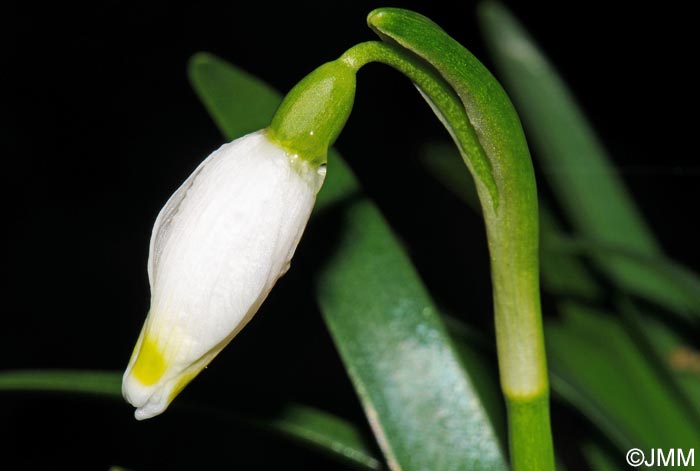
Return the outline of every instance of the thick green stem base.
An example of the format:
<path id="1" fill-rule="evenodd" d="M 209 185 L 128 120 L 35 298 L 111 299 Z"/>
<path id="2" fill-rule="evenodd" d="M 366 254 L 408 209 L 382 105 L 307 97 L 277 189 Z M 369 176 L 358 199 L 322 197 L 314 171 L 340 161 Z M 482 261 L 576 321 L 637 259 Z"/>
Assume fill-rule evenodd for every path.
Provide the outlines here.
<path id="1" fill-rule="evenodd" d="M 509 427 L 509 436 L 512 471 L 555 471 L 555 466 L 549 412 L 549 398 L 547 394 L 542 395 L 529 399 L 513 399 L 506 397 Z"/>

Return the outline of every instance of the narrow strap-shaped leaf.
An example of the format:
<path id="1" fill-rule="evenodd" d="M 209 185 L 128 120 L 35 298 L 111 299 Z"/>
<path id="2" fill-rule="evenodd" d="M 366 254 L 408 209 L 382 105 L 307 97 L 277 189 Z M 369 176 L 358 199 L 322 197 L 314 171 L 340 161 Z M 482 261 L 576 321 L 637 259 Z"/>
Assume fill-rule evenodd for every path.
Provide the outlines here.
<path id="1" fill-rule="evenodd" d="M 660 319 L 638 306 L 626 297 L 622 297 L 618 303 L 618 308 L 625 320 L 643 348 L 650 352 L 647 356 L 660 373 L 660 380 L 674 386 L 683 397 L 679 402 L 679 407 L 684 406 L 691 411 L 690 415 L 700 429 L 700 369 L 700 350 L 697 342 L 692 342 L 693 334 L 685 332 L 685 336 L 678 326 L 674 327 L 666 324 Z"/>
<path id="2" fill-rule="evenodd" d="M 602 294 L 602 290 L 588 268 L 578 254 L 558 251 L 552 240 L 564 233 L 561 223 L 547 204 L 540 202 L 541 252 L 541 269 L 542 281 L 545 291 L 559 295 L 573 296 L 582 299 L 592 300 L 599 299 Z"/>
<path id="3" fill-rule="evenodd" d="M 338 248 L 353 265 L 366 262 L 374 265 L 375 249 L 366 253 L 362 245 L 382 244 L 387 250 L 384 262 L 374 276 L 384 276 L 376 285 L 364 289 L 360 284 L 370 282 L 363 273 L 339 263 L 330 262 L 321 278 L 318 293 L 325 318 L 341 354 L 382 448 L 393 466 L 400 463 L 405 470 L 416 469 L 408 465 L 423 463 L 423 468 L 442 469 L 504 470 L 506 466 L 498 442 L 478 397 L 447 336 L 413 267 L 375 207 L 364 199 L 355 198 L 356 204 L 346 210 L 340 203 L 347 202 L 359 192 L 359 185 L 338 154 L 329 156 L 327 178 L 316 203 L 320 210 L 335 207 L 335 214 L 323 211 L 329 217 L 340 217 L 345 223 L 338 226 L 343 242 Z M 233 66 L 220 60 L 203 71 L 191 70 L 191 76 L 198 76 L 195 87 L 218 87 L 217 93 L 200 93 L 209 109 L 225 106 L 218 102 L 209 102 L 207 97 L 226 95 L 229 87 L 242 87 L 240 81 L 207 80 L 207 75 L 227 76 L 237 71 Z M 231 127 L 218 120 L 245 120 L 246 110 L 217 110 L 211 114 L 224 132 Z M 431 340 L 432 350 L 415 350 L 415 356 L 409 356 L 409 345 L 418 345 Z M 348 238 L 348 232 L 362 234 L 362 244 L 357 244 L 352 237 Z M 360 300 L 373 306 L 372 311 L 357 308 Z M 421 376 L 444 377 L 442 381 L 427 382 Z M 250 88 L 236 91 L 254 93 L 258 86 L 254 82 Z M 422 389 L 408 389 L 408 385 L 420 382 Z M 405 381 L 406 386 L 398 390 L 396 383 Z M 337 252 L 332 255 L 334 260 L 344 259 Z M 436 462 L 445 463 L 445 468 L 435 467 Z M 346 294 L 341 299 L 329 293 Z M 358 291 L 346 292 L 353 285 Z M 268 109 L 269 117 L 275 109 Z"/>
<path id="4" fill-rule="evenodd" d="M 597 443 L 589 441 L 581 446 L 581 453 L 587 461 L 590 468 L 587 469 L 605 471 L 629 471 L 629 465 L 623 462 L 622 460 L 623 452 L 616 456 L 610 451 Z"/>
<path id="5" fill-rule="evenodd" d="M 677 392 L 665 382 L 636 344 L 620 320 L 609 314 L 574 303 L 568 303 L 561 308 L 561 319 L 547 322 L 547 341 L 553 386 L 573 404 L 582 409 L 622 449 L 633 447 L 691 448 L 700 442 L 700 429 L 694 419 L 678 400 Z"/>
<path id="6" fill-rule="evenodd" d="M 700 277 L 694 272 L 662 255 L 655 255 L 635 249 L 623 244 L 612 244 L 606 241 L 564 236 L 560 234 L 551 236 L 547 243 L 553 253 L 586 254 L 600 259 L 604 258 L 613 263 L 635 266 L 662 277 L 668 282 L 674 284 L 676 292 L 690 299 L 700 297 Z"/>
<path id="7" fill-rule="evenodd" d="M 231 139 L 265 128 L 269 125 L 274 113 L 281 101 L 281 97 L 279 93 L 267 84 L 240 69 L 230 67 L 228 63 L 212 54 L 201 52 L 191 57 L 188 69 L 189 79 L 195 91 L 224 135 Z"/>
<path id="8" fill-rule="evenodd" d="M 537 150 L 536 156 L 541 159 L 545 174 L 572 224 L 584 237 L 615 245 L 620 245 L 651 256 L 662 257 L 661 249 L 614 168 L 605 150 L 566 86 L 523 28 L 505 7 L 496 2 L 489 1 L 482 3 L 479 13 L 485 39 L 501 77 L 515 100 L 527 128 L 529 138 Z M 605 257 L 597 257 L 596 261 L 609 275 L 615 283 L 639 296 L 662 305 L 684 315 L 700 316 L 700 292 L 690 297 L 672 281 L 649 267 L 636 264 L 633 260 L 613 261 Z"/>
<path id="9" fill-rule="evenodd" d="M 113 399 L 121 400 L 121 374 L 109 371 L 73 370 L 11 370 L 0 372 L 0 391 L 25 391 L 48 392 L 75 394 L 88 394 Z"/>
<path id="10" fill-rule="evenodd" d="M 507 446 L 508 437 L 506 411 L 498 380 L 497 361 L 493 343 L 488 341 L 484 333 L 471 328 L 462 321 L 453 316 L 446 315 L 443 310 L 442 318 L 455 345 L 458 355 L 474 380 L 474 385 L 477 390 L 486 411 L 503 446 Z"/>
<path id="11" fill-rule="evenodd" d="M 446 470 L 504 470 L 506 466 L 486 414 L 431 301 L 406 255 L 376 208 L 366 200 L 353 204 L 343 211 L 340 221 L 341 232 L 333 252 L 319 280 L 318 294 L 323 314 L 362 402 L 373 429 L 392 469 L 417 470 L 425 469 Z"/>
<path id="12" fill-rule="evenodd" d="M 352 424 L 338 417 L 308 406 L 288 402 L 281 411 L 275 413 L 273 417 L 262 419 L 256 419 L 252 421 L 264 429 L 272 430 L 311 448 L 322 452 L 336 459 L 340 459 L 356 469 L 377 470 L 383 469 L 381 462 L 373 454 L 366 442 L 366 437 Z"/>
<path id="13" fill-rule="evenodd" d="M 340 418 L 311 407 L 293 403 L 289 403 L 269 417 L 250 417 L 190 404 L 176 404 L 174 409 L 187 410 L 216 417 L 223 420 L 249 424 L 302 443 L 310 448 L 322 452 L 359 470 L 377 470 L 382 469 L 381 463 L 373 456 L 360 432 L 350 423 Z M 121 401 L 121 373 L 109 371 L 65 370 L 18 370 L 0 372 L 0 392 L 20 392 L 85 394 L 112 400 Z"/>

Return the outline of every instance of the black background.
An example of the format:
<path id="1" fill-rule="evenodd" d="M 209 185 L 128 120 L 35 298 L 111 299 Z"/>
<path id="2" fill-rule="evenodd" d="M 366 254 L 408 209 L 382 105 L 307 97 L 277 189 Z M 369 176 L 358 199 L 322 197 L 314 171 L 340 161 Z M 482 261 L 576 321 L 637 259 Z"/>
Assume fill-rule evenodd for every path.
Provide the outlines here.
<path id="1" fill-rule="evenodd" d="M 336 57 L 354 43 L 375 38 L 365 24 L 365 15 L 377 6 L 404 6 L 428 15 L 489 65 L 477 28 L 473 2 L 287 2 L 277 7 L 265 2 L 200 2 L 175 6 L 166 2 L 130 3 L 111 1 L 90 5 L 10 6 L 3 19 L 5 39 L 2 143 L 3 275 L 0 368 L 85 368 L 121 370 L 125 365 L 149 304 L 145 268 L 150 230 L 160 206 L 199 162 L 223 141 L 187 82 L 187 58 L 201 50 L 216 53 L 285 92 L 318 64 Z M 695 269 L 700 268 L 695 227 L 700 169 L 696 160 L 695 76 L 689 70 L 696 58 L 690 14 L 658 3 L 633 7 L 598 0 L 529 4 L 507 2 L 535 36 L 571 86 L 598 131 L 667 253 Z M 387 68 L 372 65 L 360 74 L 355 110 L 337 144 L 368 191 L 403 238 L 422 276 L 439 301 L 454 310 L 489 310 L 488 280 L 484 240 L 478 219 L 465 213 L 458 202 L 425 174 L 415 156 L 419 143 L 448 136 L 407 80 Z M 331 465 L 315 454 L 247 428 L 174 413 L 137 425 L 128 406 L 98 401 L 27 395 L 2 395 L 0 449 L 24 468 L 104 469 L 112 463 L 140 469 L 184 469 L 217 462 L 229 469 L 264 469 L 283 463 L 293 468 Z M 303 268 L 286 276 L 252 324 L 182 396 L 202 402 L 236 404 L 236 408 L 270 409 L 286 398 L 312 404 L 362 422 L 362 414 L 310 296 L 295 296 L 289 286 L 305 285 Z"/>

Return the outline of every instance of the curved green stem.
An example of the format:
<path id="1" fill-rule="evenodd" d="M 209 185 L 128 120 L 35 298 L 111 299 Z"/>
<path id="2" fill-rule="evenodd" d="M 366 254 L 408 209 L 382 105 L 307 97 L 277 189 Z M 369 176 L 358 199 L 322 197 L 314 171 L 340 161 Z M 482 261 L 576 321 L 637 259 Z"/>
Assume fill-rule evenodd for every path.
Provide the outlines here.
<path id="1" fill-rule="evenodd" d="M 419 58 L 407 52 L 401 47 L 376 41 L 368 41 L 354 46 L 345 52 L 340 59 L 356 71 L 369 63 L 378 62 L 390 66 L 408 77 L 417 87 L 430 104 L 433 110 L 446 127 L 465 158 L 465 162 L 476 179 L 481 191 L 487 193 L 494 207 L 498 205 L 498 194 L 490 162 L 478 142 L 476 134 L 458 97 L 448 83 L 432 68 Z"/>
<path id="2" fill-rule="evenodd" d="M 370 14 L 368 21 L 382 38 L 393 43 L 368 42 L 359 44 L 348 50 L 340 59 L 356 70 L 371 62 L 379 62 L 391 66 L 412 80 L 452 136 L 475 180 L 484 216 L 490 253 L 497 343 L 501 383 L 508 409 L 511 460 L 514 471 L 554 471 L 554 462 L 549 413 L 549 393 L 540 304 L 538 246 L 539 232 L 536 188 L 531 159 L 519 120 L 507 96 L 493 76 L 465 49 L 429 20 L 415 13 L 396 9 L 381 9 Z"/>

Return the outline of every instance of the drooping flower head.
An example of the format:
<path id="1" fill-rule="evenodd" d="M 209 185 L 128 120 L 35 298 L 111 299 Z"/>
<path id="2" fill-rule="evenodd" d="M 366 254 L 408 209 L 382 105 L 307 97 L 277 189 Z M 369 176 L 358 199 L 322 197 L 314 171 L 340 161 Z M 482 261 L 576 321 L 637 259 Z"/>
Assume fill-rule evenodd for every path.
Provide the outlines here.
<path id="1" fill-rule="evenodd" d="M 348 117 L 354 95 L 354 74 L 341 63 L 328 63 L 313 72 L 291 91 L 276 114 L 270 128 L 247 135 L 222 146 L 206 158 L 170 198 L 158 216 L 152 232 L 148 265 L 152 304 L 123 379 L 123 395 L 136 409 L 136 419 L 146 419 L 162 413 L 174 398 L 228 343 L 254 315 L 276 282 L 287 270 L 313 208 L 316 195 L 324 181 L 326 153 Z"/>

